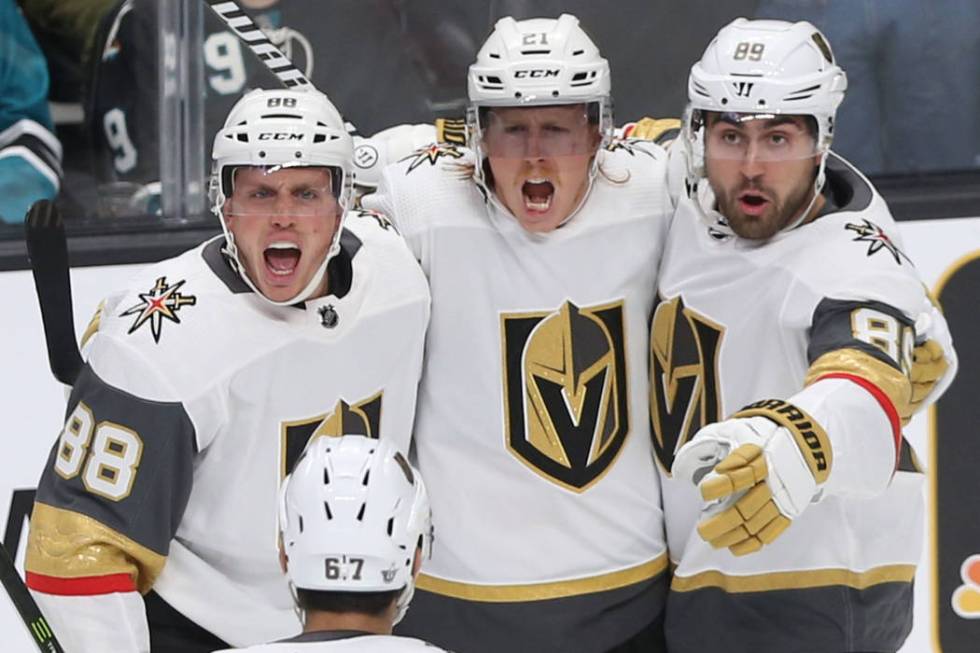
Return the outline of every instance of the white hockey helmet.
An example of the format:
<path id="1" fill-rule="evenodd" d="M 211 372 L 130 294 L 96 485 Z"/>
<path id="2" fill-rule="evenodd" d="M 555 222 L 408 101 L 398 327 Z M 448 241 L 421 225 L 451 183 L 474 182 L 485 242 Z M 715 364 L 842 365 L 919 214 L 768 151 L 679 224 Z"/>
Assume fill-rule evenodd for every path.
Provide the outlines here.
<path id="1" fill-rule="evenodd" d="M 467 117 L 468 146 L 476 152 L 478 163 L 483 161 L 481 109 L 496 107 L 526 107 L 577 104 L 587 105 L 598 125 L 602 138 L 601 149 L 611 137 L 613 128 L 610 68 L 593 41 L 579 25 L 578 17 L 563 13 L 558 19 L 537 18 L 518 21 L 508 16 L 498 20 L 492 32 L 478 52 L 476 61 L 469 67 L 467 79 L 470 105 Z M 481 165 L 477 165 L 477 176 L 481 175 Z"/>
<path id="2" fill-rule="evenodd" d="M 226 250 L 240 276 L 258 294 L 274 304 L 287 305 L 306 300 L 322 281 L 329 261 L 338 251 L 344 214 L 351 204 L 353 141 L 340 114 L 325 94 L 316 91 L 276 90 L 255 89 L 245 94 L 229 112 L 223 128 L 216 134 L 212 151 L 212 172 L 209 193 L 212 211 L 219 217 L 227 240 Z M 258 166 L 273 170 L 292 167 L 327 167 L 331 172 L 333 193 L 341 209 L 341 220 L 327 253 L 307 286 L 296 296 L 286 301 L 275 301 L 265 298 L 248 276 L 238 257 L 238 251 L 224 215 L 224 204 L 233 191 L 235 169 L 241 166 Z"/>
<path id="3" fill-rule="evenodd" d="M 311 441 L 282 485 L 279 518 L 288 576 L 294 587 L 308 590 L 338 592 L 381 592 L 399 590 L 396 623 L 403 617 L 414 591 L 413 567 L 417 548 L 421 546 L 423 559 L 429 558 L 432 541 L 431 512 L 427 492 L 421 477 L 396 448 L 387 442 L 358 435 L 338 437 L 320 436 Z"/>
<path id="4" fill-rule="evenodd" d="M 844 71 L 837 65 L 828 41 L 814 25 L 806 21 L 752 20 L 738 18 L 721 29 L 708 46 L 700 60 L 692 66 L 688 84 L 689 107 L 684 119 L 683 134 L 689 151 L 688 188 L 695 192 L 704 174 L 704 111 L 739 114 L 743 116 L 804 115 L 816 120 L 815 153 L 821 156 L 814 192 L 819 193 L 823 185 L 826 154 L 832 142 L 835 114 L 846 93 L 847 81 Z M 704 183 L 700 189 L 701 203 L 714 201 Z"/>

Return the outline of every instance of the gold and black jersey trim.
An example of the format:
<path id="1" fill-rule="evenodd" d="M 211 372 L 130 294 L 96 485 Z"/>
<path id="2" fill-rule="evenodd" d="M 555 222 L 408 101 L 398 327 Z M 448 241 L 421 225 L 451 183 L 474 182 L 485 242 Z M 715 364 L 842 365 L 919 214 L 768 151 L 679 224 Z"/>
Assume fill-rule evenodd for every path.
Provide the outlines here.
<path id="1" fill-rule="evenodd" d="M 652 579 L 663 573 L 667 569 L 668 559 L 665 553 L 653 559 L 632 567 L 596 576 L 551 582 L 520 584 L 504 584 L 496 585 L 467 583 L 442 579 L 422 573 L 418 577 L 416 585 L 420 589 L 440 595 L 469 601 L 497 603 L 520 602 L 557 599 L 590 594 L 617 589 Z"/>
<path id="2" fill-rule="evenodd" d="M 912 415 L 912 383 L 906 374 L 865 351 L 849 348 L 845 348 L 825 353 L 813 362 L 807 372 L 805 385 L 809 386 L 821 378 L 831 374 L 849 374 L 865 379 L 879 389 L 891 402 L 903 423 L 907 423 Z"/>
<path id="3" fill-rule="evenodd" d="M 748 575 L 728 575 L 719 571 L 708 571 L 688 576 L 674 576 L 671 583 L 671 592 L 689 592 L 709 588 L 717 588 L 729 593 L 740 593 L 791 590 L 837 586 L 861 590 L 884 583 L 911 583 L 915 575 L 916 566 L 909 563 L 876 567 L 862 572 L 846 569 L 824 569 L 778 572 Z"/>
<path id="4" fill-rule="evenodd" d="M 143 546 L 94 519 L 80 513 L 37 502 L 34 507 L 24 566 L 28 572 L 58 578 L 73 578 L 129 574 L 140 593 L 147 593 L 164 567 L 166 557 Z"/>

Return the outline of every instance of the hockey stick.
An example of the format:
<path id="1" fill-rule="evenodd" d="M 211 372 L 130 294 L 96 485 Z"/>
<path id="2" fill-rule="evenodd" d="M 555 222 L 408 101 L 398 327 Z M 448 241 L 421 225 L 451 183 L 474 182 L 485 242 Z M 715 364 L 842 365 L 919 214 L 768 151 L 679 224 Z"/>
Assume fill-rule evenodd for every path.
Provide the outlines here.
<path id="1" fill-rule="evenodd" d="M 63 649 L 17 571 L 13 561 L 4 546 L 0 543 L 0 578 L 5 589 L 21 618 L 28 629 L 38 649 L 44 653 L 65 653 Z"/>
<path id="2" fill-rule="evenodd" d="M 67 245 L 63 219 L 51 200 L 39 200 L 29 209 L 25 222 L 26 243 L 40 307 L 50 367 L 56 379 L 66 385 L 73 385 L 83 365 L 82 358 L 78 348 L 74 325 Z"/>
<path id="3" fill-rule="evenodd" d="M 268 38 L 241 7 L 236 2 L 229 0 L 205 0 L 214 12 L 262 62 L 288 89 L 300 90 L 313 89 L 314 87 L 310 81 Z"/>

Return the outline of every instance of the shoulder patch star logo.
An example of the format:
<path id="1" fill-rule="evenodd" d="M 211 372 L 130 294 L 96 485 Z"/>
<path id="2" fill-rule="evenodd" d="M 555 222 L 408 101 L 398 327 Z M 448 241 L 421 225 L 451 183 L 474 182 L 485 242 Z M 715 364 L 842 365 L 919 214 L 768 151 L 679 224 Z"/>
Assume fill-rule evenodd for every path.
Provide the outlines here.
<path id="1" fill-rule="evenodd" d="M 867 256 L 871 256 L 882 250 L 888 251 L 894 258 L 896 263 L 901 265 L 903 259 L 911 263 L 910 259 L 903 253 L 886 233 L 877 225 L 866 219 L 862 219 L 862 224 L 847 223 L 844 228 L 857 234 L 853 242 L 869 242 Z"/>
<path id="2" fill-rule="evenodd" d="M 441 157 L 448 157 L 456 159 L 462 158 L 463 154 L 456 145 L 444 143 L 434 143 L 419 150 L 401 160 L 412 159 L 406 172 L 407 175 L 425 162 L 435 165 Z"/>
<path id="3" fill-rule="evenodd" d="M 152 335 L 156 344 L 160 341 L 163 319 L 180 324 L 180 319 L 177 314 L 182 307 L 196 305 L 196 297 L 178 292 L 185 282 L 181 280 L 172 285 L 167 284 L 165 277 L 160 277 L 148 292 L 139 294 L 141 302 L 123 312 L 120 316 L 137 315 L 136 320 L 126 334 L 132 334 L 144 324 L 149 322 Z"/>

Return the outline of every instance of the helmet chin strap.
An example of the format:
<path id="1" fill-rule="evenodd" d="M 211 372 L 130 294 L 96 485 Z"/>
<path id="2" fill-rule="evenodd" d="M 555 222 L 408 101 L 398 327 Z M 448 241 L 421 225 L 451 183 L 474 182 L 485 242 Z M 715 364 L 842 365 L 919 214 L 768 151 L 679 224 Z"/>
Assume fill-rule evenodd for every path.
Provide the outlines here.
<path id="1" fill-rule="evenodd" d="M 816 177 L 814 183 L 812 197 L 804 210 L 790 223 L 780 230 L 782 232 L 787 232 L 801 225 L 806 219 L 820 194 L 825 183 L 825 168 L 827 156 L 827 150 L 821 156 Z"/>

